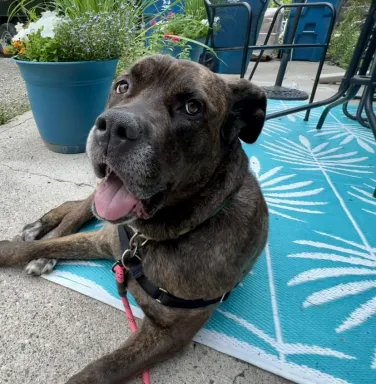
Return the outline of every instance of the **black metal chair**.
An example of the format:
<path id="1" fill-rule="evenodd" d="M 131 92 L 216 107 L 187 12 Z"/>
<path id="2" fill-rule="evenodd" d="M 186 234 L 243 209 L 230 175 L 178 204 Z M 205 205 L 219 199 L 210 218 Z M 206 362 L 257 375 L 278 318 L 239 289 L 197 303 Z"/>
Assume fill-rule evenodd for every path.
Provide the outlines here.
<path id="1" fill-rule="evenodd" d="M 324 62 L 330 39 L 333 30 L 336 17 L 336 10 L 332 4 L 323 2 L 317 3 L 297 3 L 285 5 L 280 4 L 278 0 L 276 2 L 279 6 L 275 14 L 263 45 L 248 45 L 249 40 L 256 42 L 258 36 L 250 37 L 252 19 L 252 10 L 249 4 L 244 2 L 213 4 L 208 0 L 204 0 L 209 24 L 209 32 L 204 43 L 216 52 L 243 50 L 242 62 L 240 74 L 240 78 L 244 78 L 248 66 L 247 59 L 249 50 L 256 51 L 261 51 L 249 78 L 250 80 L 253 76 L 265 50 L 285 49 L 285 51 L 275 85 L 277 87 L 281 86 L 287 63 L 291 54 L 291 49 L 306 48 L 321 48 L 323 49 L 310 99 L 310 103 L 313 102 Z M 217 47 L 215 43 L 215 35 L 213 31 L 214 20 L 218 9 L 227 8 L 234 8 L 236 7 L 246 9 L 248 16 L 248 21 L 245 32 L 244 46 L 224 47 Z M 303 8 L 328 8 L 331 13 L 330 18 L 330 22 L 325 41 L 323 44 L 293 44 L 293 40 L 296 33 Z M 277 20 L 278 14 L 285 9 L 293 9 L 297 9 L 296 15 L 294 19 L 288 43 L 276 45 L 267 45 L 268 42 Z M 200 62 L 215 71 L 216 67 L 216 56 L 206 50 L 201 57 Z M 308 98 L 307 93 L 299 98 L 304 99 Z M 297 94 L 296 89 L 293 94 Z"/>
<path id="2" fill-rule="evenodd" d="M 278 8 L 274 16 L 264 43 L 262 46 L 251 46 L 250 49 L 261 51 L 248 79 L 252 79 L 261 60 L 261 58 L 265 50 L 284 49 L 281 62 L 276 80 L 275 85 L 271 87 L 264 87 L 269 98 L 275 99 L 302 100 L 308 99 L 308 93 L 301 91 L 282 87 L 283 80 L 287 67 L 288 63 L 291 58 L 292 49 L 307 48 L 322 48 L 321 56 L 315 78 L 310 98 L 309 103 L 313 102 L 328 49 L 336 18 L 336 8 L 330 3 L 321 2 L 317 3 L 307 3 L 303 1 L 300 3 L 296 3 L 285 5 L 281 4 L 278 0 L 273 0 L 277 3 Z M 331 11 L 329 26 L 323 44 L 294 44 L 294 40 L 302 13 L 304 8 L 327 8 Z M 293 9 L 296 8 L 296 16 L 291 20 L 292 24 L 287 43 L 278 45 L 267 45 L 275 25 L 278 16 L 280 12 L 285 9 Z"/>
<path id="3" fill-rule="evenodd" d="M 209 26 L 209 31 L 204 44 L 208 46 L 216 52 L 226 51 L 243 50 L 242 62 L 241 66 L 240 77 L 244 78 L 247 67 L 247 58 L 249 50 L 249 42 L 251 34 L 252 13 L 251 6 L 245 2 L 228 3 L 214 4 L 209 1 L 211 0 L 204 0 Z M 214 22 L 216 16 L 217 10 L 226 8 L 242 8 L 246 10 L 247 16 L 247 21 L 246 28 L 244 32 L 245 38 L 243 47 L 217 47 L 215 44 L 215 36 L 213 28 Z M 203 54 L 200 62 L 204 65 L 215 71 L 216 67 L 215 63 L 217 60 L 216 56 L 206 50 Z"/>

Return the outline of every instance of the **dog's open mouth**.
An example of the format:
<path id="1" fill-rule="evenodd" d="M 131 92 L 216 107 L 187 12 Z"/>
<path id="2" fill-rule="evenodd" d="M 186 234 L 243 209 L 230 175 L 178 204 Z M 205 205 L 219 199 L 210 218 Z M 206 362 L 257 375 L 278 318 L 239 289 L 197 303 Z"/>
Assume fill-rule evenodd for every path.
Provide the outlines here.
<path id="1" fill-rule="evenodd" d="M 113 221 L 132 215 L 143 217 L 147 216 L 142 200 L 139 199 L 128 192 L 123 183 L 114 172 L 111 172 L 99 185 L 96 192 L 94 201 L 97 214 L 102 218 L 106 220 Z"/>
<path id="2" fill-rule="evenodd" d="M 145 219 L 150 218 L 154 213 L 163 200 L 164 196 L 164 192 L 160 192 L 146 199 L 141 199 L 133 195 L 126 187 L 121 179 L 110 168 L 106 167 L 104 174 L 106 175 L 98 186 L 94 197 L 95 210 L 98 216 L 105 220 L 113 222 L 119 221 L 126 218 L 137 217 Z"/>

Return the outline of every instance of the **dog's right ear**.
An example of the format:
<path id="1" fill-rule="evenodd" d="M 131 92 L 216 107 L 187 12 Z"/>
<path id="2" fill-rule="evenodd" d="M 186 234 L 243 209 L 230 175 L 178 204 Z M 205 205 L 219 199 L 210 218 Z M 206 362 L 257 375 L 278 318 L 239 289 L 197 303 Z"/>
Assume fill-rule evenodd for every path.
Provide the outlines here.
<path id="1" fill-rule="evenodd" d="M 222 130 L 222 135 L 225 140 L 231 141 L 238 136 L 240 139 L 249 144 L 254 143 L 257 139 L 263 127 L 265 120 L 267 101 L 266 93 L 259 87 L 243 79 L 228 84 L 231 91 L 230 96 L 230 109 L 228 118 Z"/>

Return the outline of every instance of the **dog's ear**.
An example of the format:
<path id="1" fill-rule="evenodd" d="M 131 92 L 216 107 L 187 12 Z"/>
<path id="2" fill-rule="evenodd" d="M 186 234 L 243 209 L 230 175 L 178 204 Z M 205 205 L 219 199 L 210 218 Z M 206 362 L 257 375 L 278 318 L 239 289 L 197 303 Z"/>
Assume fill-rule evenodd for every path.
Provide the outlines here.
<path id="1" fill-rule="evenodd" d="M 266 112 L 267 100 L 265 92 L 259 87 L 246 80 L 242 79 L 235 82 L 229 83 L 230 91 L 230 109 L 228 118 L 223 128 L 223 137 L 228 140 L 232 141 L 237 136 L 246 143 L 250 144 L 255 142 L 260 134 L 264 124 Z"/>

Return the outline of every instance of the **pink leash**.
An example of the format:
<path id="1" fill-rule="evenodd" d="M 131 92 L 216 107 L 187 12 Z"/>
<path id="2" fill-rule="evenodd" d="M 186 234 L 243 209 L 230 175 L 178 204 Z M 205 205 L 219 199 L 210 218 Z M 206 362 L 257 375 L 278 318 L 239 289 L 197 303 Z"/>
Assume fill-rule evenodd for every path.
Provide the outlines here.
<path id="1" fill-rule="evenodd" d="M 125 268 L 118 264 L 114 266 L 113 271 L 115 272 L 116 280 L 120 297 L 124 306 L 129 325 L 133 334 L 137 331 L 137 325 L 134 317 L 128 300 L 126 294 L 127 294 L 125 282 Z M 148 370 L 142 373 L 143 384 L 150 384 L 150 376 Z"/>

